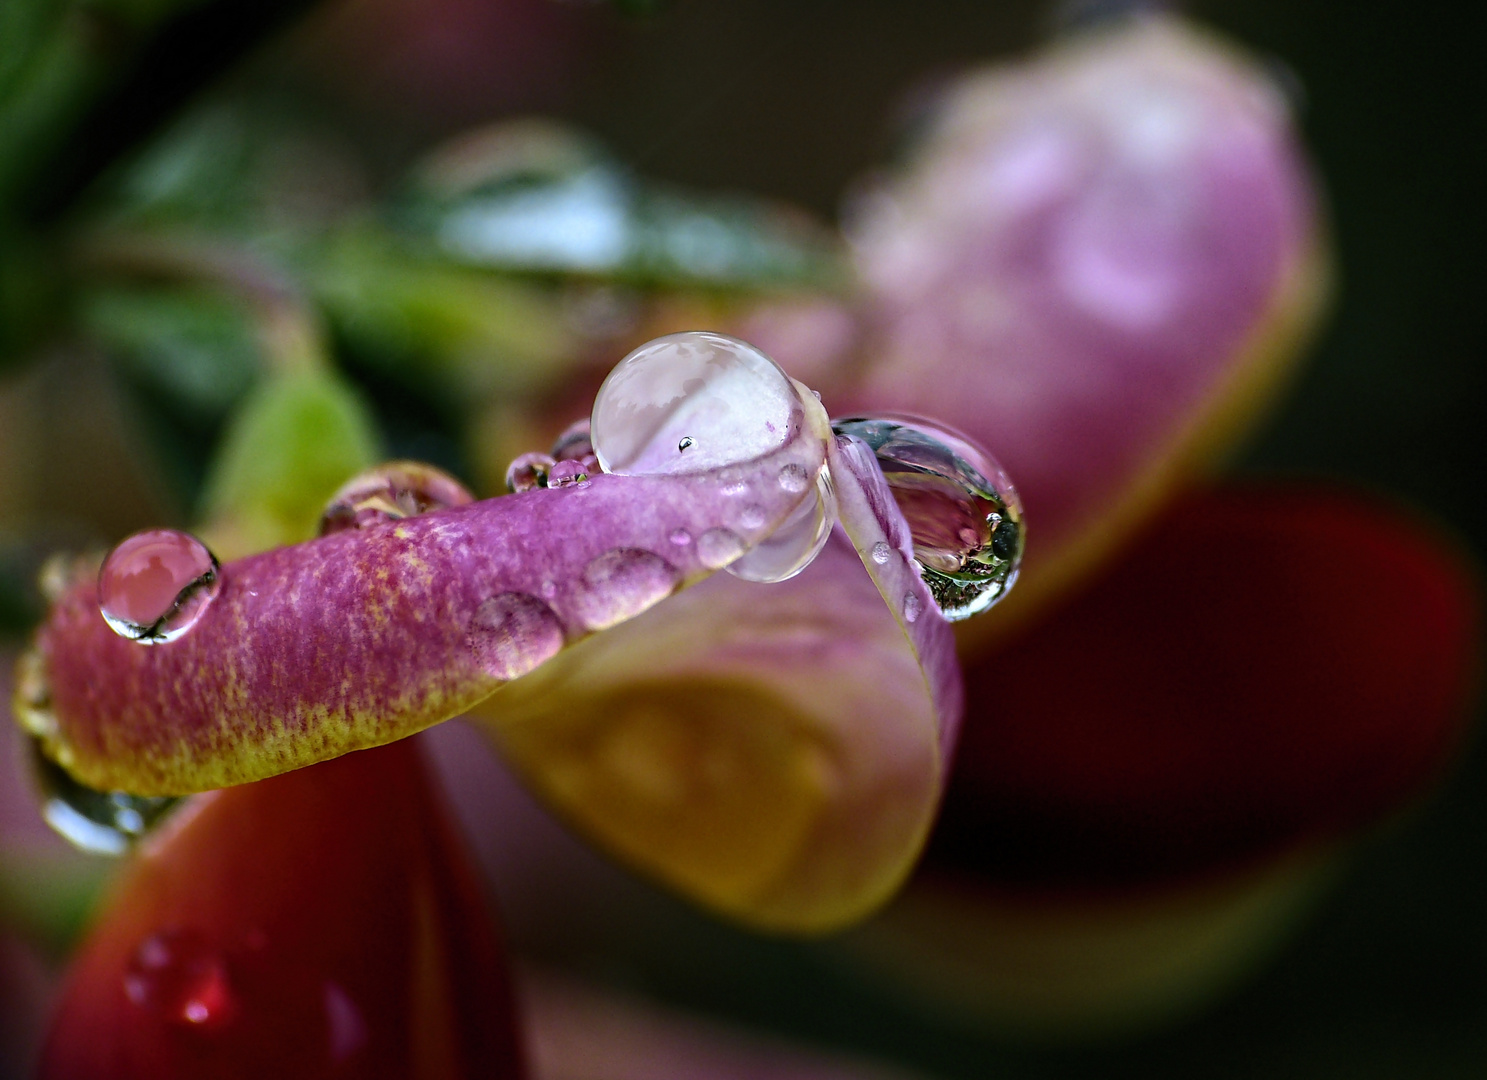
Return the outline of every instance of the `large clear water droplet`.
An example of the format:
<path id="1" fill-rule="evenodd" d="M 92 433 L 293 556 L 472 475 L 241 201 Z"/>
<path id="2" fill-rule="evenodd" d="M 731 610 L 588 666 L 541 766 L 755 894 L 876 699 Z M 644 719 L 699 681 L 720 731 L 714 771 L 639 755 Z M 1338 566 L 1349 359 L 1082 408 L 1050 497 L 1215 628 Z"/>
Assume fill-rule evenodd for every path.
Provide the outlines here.
<path id="1" fill-rule="evenodd" d="M 143 644 L 170 642 L 193 628 L 221 588 L 217 560 L 199 539 L 178 530 L 158 529 L 138 533 L 122 541 L 105 559 L 98 577 L 99 609 L 110 627 L 120 635 Z"/>
<path id="2" fill-rule="evenodd" d="M 328 503 L 320 522 L 320 535 L 370 527 L 434 511 L 465 505 L 473 501 L 473 496 L 456 478 L 433 466 L 413 461 L 395 461 L 381 464 L 358 474 L 341 487 Z"/>
<path id="3" fill-rule="evenodd" d="M 40 797 L 42 816 L 52 828 L 80 849 L 94 854 L 116 856 L 123 855 L 179 802 L 177 798 L 136 796 L 120 792 L 103 792 L 82 785 L 42 751 L 40 740 L 33 740 L 33 773 Z"/>
<path id="4" fill-rule="evenodd" d="M 889 414 L 875 417 L 855 417 L 832 421 L 836 433 L 861 438 L 875 453 L 881 469 L 911 530 L 915 557 L 925 581 L 946 619 L 961 620 L 983 612 L 1001 599 L 1014 584 L 1022 557 L 1024 538 L 1022 507 L 1008 477 L 992 456 L 965 435 L 937 423 L 914 417 Z"/>
<path id="5" fill-rule="evenodd" d="M 186 930 L 170 930 L 149 935 L 137 947 L 124 976 L 124 996 L 135 1006 L 171 1023 L 204 1030 L 220 1029 L 230 1024 L 239 1012 L 239 1002 L 232 983 L 226 956 L 199 933 Z"/>
<path id="6" fill-rule="evenodd" d="M 698 473 L 759 457 L 783 446 L 803 420 L 803 410 L 791 379 L 765 353 L 737 339 L 710 332 L 688 332 L 661 337 L 633 351 L 608 375 L 595 400 L 590 431 L 593 450 L 604 472 L 638 475 Z"/>
<path id="7" fill-rule="evenodd" d="M 805 499 L 776 530 L 741 557 L 725 566 L 728 572 L 744 580 L 771 583 L 787 580 L 803 571 L 821 551 L 838 519 L 836 500 L 827 470 L 823 468 L 816 479 L 814 496 Z M 782 485 L 794 484 L 796 475 L 788 472 L 781 477 Z"/>

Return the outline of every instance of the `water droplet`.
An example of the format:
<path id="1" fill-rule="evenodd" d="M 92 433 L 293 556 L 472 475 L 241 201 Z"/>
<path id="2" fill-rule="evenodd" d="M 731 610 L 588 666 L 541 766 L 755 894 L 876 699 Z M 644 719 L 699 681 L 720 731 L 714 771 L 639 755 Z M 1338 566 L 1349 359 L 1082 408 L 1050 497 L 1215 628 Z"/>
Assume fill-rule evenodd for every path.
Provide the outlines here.
<path id="1" fill-rule="evenodd" d="M 512 493 L 519 493 L 547 486 L 549 473 L 555 463 L 553 456 L 537 452 L 531 452 L 520 455 L 512 461 L 507 470 L 505 480 L 508 491 Z"/>
<path id="2" fill-rule="evenodd" d="M 661 337 L 632 352 L 611 371 L 595 400 L 591 427 L 593 448 L 604 472 L 645 475 L 705 472 L 758 457 L 783 446 L 803 421 L 803 409 L 793 383 L 767 355 L 744 342 L 715 333 L 690 332 Z"/>
<path id="3" fill-rule="evenodd" d="M 885 541 L 879 541 L 874 544 L 871 550 L 871 557 L 875 563 L 882 565 L 888 563 L 891 553 L 891 548 Z"/>
<path id="4" fill-rule="evenodd" d="M 778 479 L 781 489 L 788 493 L 796 494 L 804 492 L 810 486 L 810 475 L 804 467 L 795 463 L 790 463 L 781 468 Z"/>
<path id="5" fill-rule="evenodd" d="M 465 505 L 473 501 L 473 496 L 457 479 L 431 465 L 408 461 L 395 461 L 382 464 L 358 474 L 341 487 L 328 504 L 321 518 L 320 535 L 355 529 L 362 529 L 434 511 Z"/>
<path id="6" fill-rule="evenodd" d="M 555 613 L 542 600 L 525 593 L 512 591 L 499 594 L 482 602 L 472 618 L 466 634 L 466 643 L 480 668 L 494 678 L 509 681 L 528 673 L 561 651 L 565 638 L 563 627 Z"/>
<path id="7" fill-rule="evenodd" d="M 699 559 L 706 568 L 715 570 L 723 568 L 738 558 L 744 551 L 744 544 L 736 534 L 726 528 L 714 528 L 706 531 L 697 539 L 697 551 Z"/>
<path id="8" fill-rule="evenodd" d="M 579 621 L 589 630 L 600 631 L 638 615 L 672 593 L 681 582 L 678 570 L 658 554 L 635 548 L 618 548 L 600 555 L 587 564 L 571 594 L 572 609 Z"/>
<path id="9" fill-rule="evenodd" d="M 939 424 L 914 417 L 887 415 L 834 420 L 833 429 L 840 435 L 856 436 L 871 447 L 909 527 L 921 573 L 943 615 L 957 621 L 983 612 L 1005 595 L 1015 581 L 1023 552 L 1022 507 L 1006 473 L 987 452 L 965 436 Z"/>
<path id="10" fill-rule="evenodd" d="M 739 522 L 742 527 L 749 530 L 756 530 L 763 526 L 766 520 L 766 514 L 763 508 L 756 504 L 751 504 L 743 508 L 739 515 Z"/>
<path id="11" fill-rule="evenodd" d="M 93 854 L 117 856 L 125 853 L 176 806 L 179 800 L 172 797 L 150 797 L 95 790 L 80 783 L 43 751 L 41 740 L 34 739 L 32 745 L 32 774 L 40 797 L 42 817 L 52 828 L 79 849 Z"/>
<path id="12" fill-rule="evenodd" d="M 553 446 L 551 453 L 552 458 L 557 461 L 570 460 L 581 460 L 591 457 L 594 453 L 590 433 L 591 420 L 587 417 L 574 422 L 560 434 Z"/>
<path id="13" fill-rule="evenodd" d="M 195 1028 L 213 1030 L 228 1026 L 238 1014 L 238 1005 L 225 956 L 200 933 L 183 930 L 169 930 L 150 935 L 137 947 L 124 976 L 124 994 L 132 1004 L 169 1022 Z"/>
<path id="14" fill-rule="evenodd" d="M 815 492 L 801 501 L 781 525 L 744 555 L 727 566 L 728 572 L 745 580 L 768 583 L 783 581 L 803 571 L 819 554 L 837 521 L 837 505 L 828 473 L 824 469 L 818 474 Z"/>
<path id="15" fill-rule="evenodd" d="M 903 614 L 905 621 L 912 624 L 917 621 L 921 610 L 921 601 L 918 595 L 911 592 L 905 596 L 903 603 Z"/>
<path id="16" fill-rule="evenodd" d="M 546 485 L 550 488 L 583 487 L 589 483 L 589 475 L 587 469 L 581 460 L 565 459 L 554 464 L 548 474 Z"/>
<path id="17" fill-rule="evenodd" d="M 679 547 L 684 547 L 688 545 L 693 541 L 691 535 L 685 528 L 677 528 L 670 533 L 669 538 L 670 542 Z"/>
<path id="18" fill-rule="evenodd" d="M 186 533 L 164 528 L 137 533 L 121 542 L 105 559 L 98 577 L 99 608 L 105 620 L 115 632 L 131 640 L 153 645 L 174 640 L 193 628 L 221 589 L 217 560 L 201 541 Z"/>

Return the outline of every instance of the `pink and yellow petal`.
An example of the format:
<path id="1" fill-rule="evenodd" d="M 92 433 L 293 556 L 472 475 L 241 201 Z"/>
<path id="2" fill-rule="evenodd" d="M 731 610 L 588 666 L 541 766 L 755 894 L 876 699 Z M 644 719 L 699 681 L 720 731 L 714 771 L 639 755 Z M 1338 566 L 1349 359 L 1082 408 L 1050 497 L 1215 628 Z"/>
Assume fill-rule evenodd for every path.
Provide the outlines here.
<path id="1" fill-rule="evenodd" d="M 866 291 L 868 375 L 849 395 L 851 407 L 916 411 L 959 427 L 991 447 L 1017 480 L 1036 534 L 1015 608 L 1024 610 L 1083 573 L 1195 471 L 1232 442 L 1272 394 L 1317 320 L 1329 281 L 1315 193 L 1282 93 L 1256 63 L 1176 20 L 1151 18 L 1076 38 L 1020 65 L 993 70 L 960 83 L 950 92 L 911 164 L 862 199 L 851 227 Z"/>

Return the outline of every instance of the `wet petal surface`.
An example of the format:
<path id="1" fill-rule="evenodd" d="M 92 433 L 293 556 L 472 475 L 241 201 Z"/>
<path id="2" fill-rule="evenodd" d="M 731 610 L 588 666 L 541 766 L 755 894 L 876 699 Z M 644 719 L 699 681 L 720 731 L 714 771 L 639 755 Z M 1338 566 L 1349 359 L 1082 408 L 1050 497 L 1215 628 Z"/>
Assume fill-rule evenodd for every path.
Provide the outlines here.
<path id="1" fill-rule="evenodd" d="M 98 612 L 96 590 L 82 583 L 61 597 L 37 637 L 48 705 L 45 721 L 32 724 L 50 755 L 91 787 L 145 794 L 176 794 L 249 781 L 399 738 L 460 712 L 549 657 L 561 645 L 633 617 L 672 593 L 730 562 L 771 534 L 809 494 L 777 482 L 786 466 L 819 472 L 829 429 L 817 405 L 770 454 L 720 470 L 679 476 L 596 476 L 587 481 L 350 529 L 224 565 L 218 593 L 188 634 L 148 649 L 113 633 Z M 692 545 L 673 542 L 680 531 L 698 539 Z"/>

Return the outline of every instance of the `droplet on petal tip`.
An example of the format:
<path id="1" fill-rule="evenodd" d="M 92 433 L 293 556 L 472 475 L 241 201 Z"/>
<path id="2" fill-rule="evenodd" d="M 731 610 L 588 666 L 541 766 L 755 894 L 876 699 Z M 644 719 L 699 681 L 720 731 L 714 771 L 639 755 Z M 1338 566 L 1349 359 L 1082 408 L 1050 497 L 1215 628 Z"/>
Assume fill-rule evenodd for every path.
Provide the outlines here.
<path id="1" fill-rule="evenodd" d="M 951 428 L 916 417 L 887 414 L 871 417 L 854 417 L 833 421 L 836 433 L 861 439 L 874 453 L 894 497 L 909 526 L 921 574 L 945 617 L 955 622 L 984 612 L 1005 596 L 1015 582 L 1023 553 L 1024 535 L 1021 504 L 1008 476 L 995 459 L 973 440 Z M 871 553 L 874 561 L 885 564 L 890 553 L 887 544 L 879 544 Z"/>
<path id="2" fill-rule="evenodd" d="M 98 608 L 108 625 L 121 636 L 148 645 L 173 641 L 193 628 L 221 589 L 217 559 L 198 538 L 174 529 L 156 529 L 137 533 L 120 542 L 105 558 L 98 579 Z"/>
<path id="3" fill-rule="evenodd" d="M 42 817 L 52 829 L 82 851 L 97 855 L 118 856 L 125 854 L 178 804 L 179 800 L 172 797 L 137 796 L 122 792 L 104 792 L 87 787 L 76 780 L 59 764 L 46 755 L 39 738 L 33 738 L 32 773 L 39 799 Z"/>
<path id="4" fill-rule="evenodd" d="M 473 501 L 473 496 L 460 481 L 434 466 L 412 461 L 393 461 L 376 466 L 353 477 L 332 497 L 321 518 L 320 536 L 351 529 L 362 529 L 434 511 L 465 505 Z"/>

